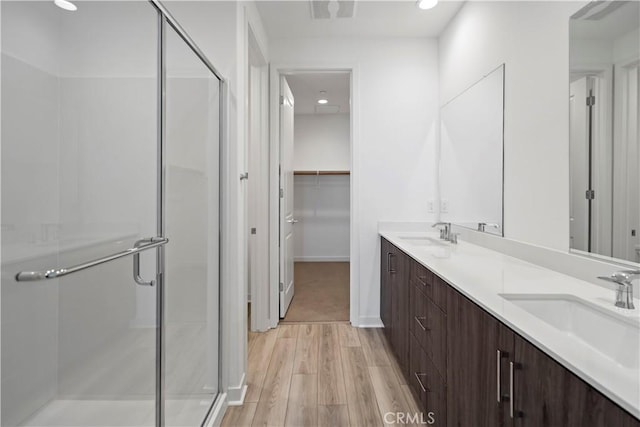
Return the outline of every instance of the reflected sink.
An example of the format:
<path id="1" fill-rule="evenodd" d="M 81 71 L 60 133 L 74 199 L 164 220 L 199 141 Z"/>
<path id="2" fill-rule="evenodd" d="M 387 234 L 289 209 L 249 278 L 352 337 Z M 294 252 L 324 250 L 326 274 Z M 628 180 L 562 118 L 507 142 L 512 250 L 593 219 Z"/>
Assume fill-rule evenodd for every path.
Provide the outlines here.
<path id="1" fill-rule="evenodd" d="M 640 369 L 640 322 L 633 318 L 628 318 L 572 295 L 540 294 L 501 294 L 502 297 L 545 322 L 573 339 L 579 340 L 597 352 L 611 359 L 613 363 L 617 363 L 627 368 L 634 369 Z"/>
<path id="2" fill-rule="evenodd" d="M 419 246 L 441 246 L 439 247 L 446 246 L 437 239 L 431 237 L 423 236 L 399 236 L 398 238 L 412 245 Z"/>

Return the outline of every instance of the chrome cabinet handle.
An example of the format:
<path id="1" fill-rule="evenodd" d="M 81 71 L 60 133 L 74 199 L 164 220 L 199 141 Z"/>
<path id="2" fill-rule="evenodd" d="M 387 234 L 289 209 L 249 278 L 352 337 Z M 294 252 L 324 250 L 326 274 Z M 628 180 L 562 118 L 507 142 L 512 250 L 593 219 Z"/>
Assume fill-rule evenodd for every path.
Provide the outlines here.
<path id="1" fill-rule="evenodd" d="M 513 420 L 514 416 L 514 402 L 515 398 L 514 391 L 514 362 L 510 362 L 510 376 L 509 383 L 510 391 L 509 406 L 510 416 Z"/>
<path id="2" fill-rule="evenodd" d="M 288 219 L 290 220 L 286 220 L 287 223 L 294 224 L 299 222 L 298 220 L 294 219 Z"/>
<path id="3" fill-rule="evenodd" d="M 388 252 L 387 255 L 387 269 L 389 273 L 396 273 L 396 270 L 392 269 L 391 266 L 391 257 L 396 255 L 392 254 L 394 253 Z"/>
<path id="4" fill-rule="evenodd" d="M 418 374 L 416 371 L 414 374 L 423 392 L 428 392 L 428 390 L 424 385 L 420 379 L 420 376 L 426 376 L 427 374 L 422 373 Z"/>
<path id="5" fill-rule="evenodd" d="M 497 373 L 496 377 L 497 391 L 496 398 L 497 396 L 497 403 L 501 403 L 503 397 L 501 391 L 501 359 L 509 356 L 509 352 L 502 352 L 501 350 L 497 350 L 496 357 L 496 369 Z"/>
<path id="6" fill-rule="evenodd" d="M 133 277 L 135 282 L 140 285 L 145 286 L 155 286 L 155 280 L 145 281 L 140 275 L 140 253 L 138 252 L 133 255 Z M 134 243 L 134 248 L 138 248 L 145 244 L 153 242 L 153 238 L 147 238 L 139 240 Z"/>
<path id="7" fill-rule="evenodd" d="M 414 316 L 414 318 L 419 325 L 422 329 L 424 331 L 430 330 L 430 329 L 423 325 L 421 321 L 422 320 L 426 320 L 426 317 L 420 317 Z"/>
<path id="8" fill-rule="evenodd" d="M 47 280 L 54 279 L 78 272 L 96 266 L 131 255 L 136 255 L 143 251 L 165 245 L 169 240 L 163 237 L 158 237 L 147 240 L 148 243 L 140 244 L 131 248 L 107 256 L 69 267 L 39 271 L 23 271 L 16 274 L 15 278 L 17 282 Z"/>
<path id="9" fill-rule="evenodd" d="M 496 360 L 496 366 L 497 374 L 496 378 L 497 390 L 497 402 L 500 403 L 501 401 L 501 351 L 497 349 Z"/>

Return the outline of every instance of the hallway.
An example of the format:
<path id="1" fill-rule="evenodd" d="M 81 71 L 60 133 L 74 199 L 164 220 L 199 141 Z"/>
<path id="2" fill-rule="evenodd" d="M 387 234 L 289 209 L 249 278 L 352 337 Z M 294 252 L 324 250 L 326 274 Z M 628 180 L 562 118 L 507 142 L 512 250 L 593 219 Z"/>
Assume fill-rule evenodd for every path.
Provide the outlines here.
<path id="1" fill-rule="evenodd" d="M 221 425 L 238 427 L 263 425 L 278 426 L 384 426 L 383 418 L 385 413 L 420 413 L 418 407 L 398 367 L 384 336 L 382 329 L 369 329 L 355 328 L 346 323 L 283 325 L 264 333 L 249 333 L 247 381 L 248 387 L 243 406 L 229 408 Z"/>

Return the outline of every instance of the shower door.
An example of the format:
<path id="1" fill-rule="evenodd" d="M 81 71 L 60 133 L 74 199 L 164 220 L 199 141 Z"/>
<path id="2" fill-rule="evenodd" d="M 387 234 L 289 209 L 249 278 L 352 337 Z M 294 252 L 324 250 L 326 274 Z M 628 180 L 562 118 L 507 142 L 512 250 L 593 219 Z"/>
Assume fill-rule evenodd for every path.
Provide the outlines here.
<path id="1" fill-rule="evenodd" d="M 170 241 L 166 248 L 164 314 L 165 332 L 165 426 L 201 426 L 218 392 L 219 286 L 219 180 L 220 94 L 221 82 L 209 67 L 182 38 L 187 36 L 179 32 L 166 21 L 164 30 L 165 48 L 165 128 L 166 150 L 165 154 L 166 198 L 165 232 Z"/>
<path id="2" fill-rule="evenodd" d="M 1 410 L 1 426 L 68 427 L 201 426 L 218 394 L 219 286 L 219 165 L 220 81 L 199 56 L 199 51 L 158 2 L 132 0 L 77 2 L 77 11 L 62 10 L 51 1 L 2 1 L 1 122 L 2 155 Z"/>
<path id="3" fill-rule="evenodd" d="M 155 426 L 156 397 L 156 287 L 137 283 L 134 279 L 134 257 L 123 250 L 150 247 L 143 239 L 157 236 L 158 56 L 158 12 L 147 2 L 79 2 L 77 12 L 60 9 L 51 1 L 2 1 L 2 311 L 2 426 Z M 140 282 L 156 280 L 156 245 L 140 253 Z M 82 268 L 41 277 L 37 274 L 73 266 Z M 116 254 L 126 255 L 94 266 L 92 261 L 105 261 Z"/>

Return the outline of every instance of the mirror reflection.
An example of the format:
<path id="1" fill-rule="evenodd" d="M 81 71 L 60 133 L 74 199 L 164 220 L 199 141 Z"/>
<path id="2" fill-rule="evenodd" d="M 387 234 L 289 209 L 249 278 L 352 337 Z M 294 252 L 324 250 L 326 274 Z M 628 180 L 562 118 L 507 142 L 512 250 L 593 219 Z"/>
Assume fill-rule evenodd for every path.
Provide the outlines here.
<path id="1" fill-rule="evenodd" d="M 590 2 L 572 16 L 570 22 L 570 244 L 571 250 L 640 263 L 640 174 L 639 123 L 640 111 L 638 107 L 640 50 L 640 3 L 634 1 Z"/>
<path id="2" fill-rule="evenodd" d="M 445 104 L 441 109 L 441 142 L 440 165 L 441 220 L 488 233 L 503 235 L 503 171 L 504 65 L 501 65 L 469 88 Z"/>

